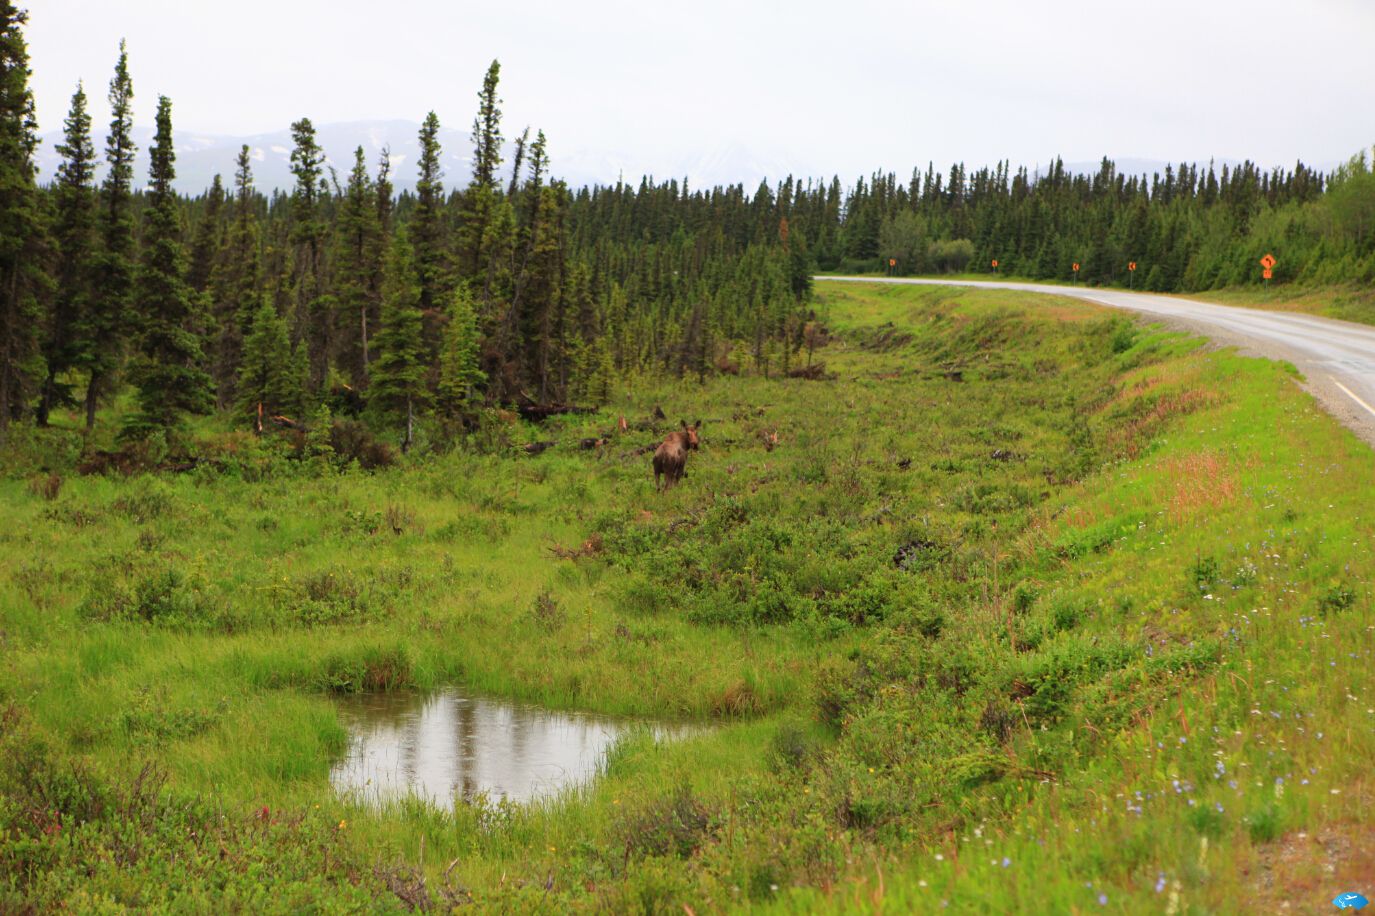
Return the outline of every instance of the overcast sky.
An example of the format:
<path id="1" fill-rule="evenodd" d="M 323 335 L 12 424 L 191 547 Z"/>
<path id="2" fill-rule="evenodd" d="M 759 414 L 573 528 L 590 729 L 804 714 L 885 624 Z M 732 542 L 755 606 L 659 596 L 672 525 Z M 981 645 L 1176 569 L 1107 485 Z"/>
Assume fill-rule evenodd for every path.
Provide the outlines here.
<path id="1" fill-rule="evenodd" d="M 482 75 L 491 58 L 501 59 L 506 134 L 528 124 L 544 128 L 555 151 L 604 150 L 648 167 L 732 142 L 843 175 L 936 162 L 1041 164 L 1058 153 L 1071 162 L 1107 156 L 1158 159 L 1252 158 L 1265 164 L 1332 163 L 1375 143 L 1375 3 L 1370 0 L 1160 0 L 1156 2 L 993 0 L 894 2 L 572 0 L 474 3 L 452 0 L 20 0 L 32 13 L 28 31 L 41 128 L 58 130 L 77 79 L 85 79 L 102 137 L 107 114 L 104 96 L 121 36 L 128 39 L 139 123 L 151 123 L 158 93 L 172 97 L 177 130 L 240 135 L 278 130 L 303 115 L 319 124 L 362 119 L 421 119 L 431 107 L 448 127 L 470 124 Z"/>

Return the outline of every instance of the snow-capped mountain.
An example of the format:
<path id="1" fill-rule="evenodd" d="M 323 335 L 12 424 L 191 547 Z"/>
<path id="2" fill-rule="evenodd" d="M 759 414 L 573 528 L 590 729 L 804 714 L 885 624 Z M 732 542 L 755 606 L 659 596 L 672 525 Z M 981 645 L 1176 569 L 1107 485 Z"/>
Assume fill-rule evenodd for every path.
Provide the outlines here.
<path id="1" fill-rule="evenodd" d="M 646 162 L 603 150 L 585 149 L 562 152 L 554 141 L 551 145 L 551 171 L 573 187 L 596 184 L 614 185 L 618 180 L 638 184 L 644 174 L 660 180 L 687 178 L 692 188 L 741 183 L 752 193 L 762 179 L 775 183 L 790 175 L 797 177 L 813 174 L 801 162 L 784 157 L 764 155 L 737 141 L 707 151 L 689 151 L 667 162 Z M 291 134 L 289 129 L 241 137 L 176 132 L 176 186 L 182 193 L 197 194 L 208 188 L 217 173 L 227 187 L 231 186 L 237 156 L 242 145 L 250 146 L 255 183 L 259 191 L 288 190 L 295 184 L 290 171 Z M 317 125 L 317 140 L 342 185 L 353 165 L 355 148 L 362 146 L 370 173 L 375 174 L 384 150 L 389 150 L 393 183 L 399 188 L 414 188 L 420 125 L 409 120 L 351 122 Z M 470 176 L 472 143 L 467 130 L 441 128 L 439 136 L 446 187 L 465 187 Z M 44 135 L 38 157 L 41 182 L 51 181 L 61 160 L 55 149 L 61 141 L 60 132 Z M 133 132 L 139 151 L 135 166 L 136 186 L 142 186 L 146 177 L 152 130 L 142 126 Z M 103 155 L 103 131 L 96 130 L 97 151 Z M 510 168 L 511 147 L 507 141 L 506 168 Z"/>

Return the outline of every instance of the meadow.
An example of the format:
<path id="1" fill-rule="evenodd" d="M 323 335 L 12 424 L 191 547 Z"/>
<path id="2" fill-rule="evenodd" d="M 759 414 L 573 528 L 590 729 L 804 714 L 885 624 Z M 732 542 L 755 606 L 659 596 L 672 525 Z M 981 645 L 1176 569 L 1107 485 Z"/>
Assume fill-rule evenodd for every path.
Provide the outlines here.
<path id="1" fill-rule="evenodd" d="M 1369 496 L 1375 456 L 1303 393 L 1290 367 L 1240 356 L 1088 304 L 1010 291 L 850 287 L 821 281 L 814 306 L 826 339 L 796 360 L 825 364 L 808 379 L 736 374 L 630 380 L 603 411 L 530 423 L 494 413 L 456 449 L 366 471 L 319 446 L 296 458 L 279 436 L 254 437 L 209 420 L 192 431 L 206 460 L 180 472 L 79 474 L 78 418 L 8 447 L 0 506 L 0 910 L 375 911 L 460 907 L 509 912 L 853 911 L 1132 912 L 1320 911 L 1375 872 L 1368 762 L 1375 757 Z M 550 706 L 705 725 L 687 738 L 659 743 L 646 731 L 618 743 L 595 782 L 536 806 L 471 799 L 449 811 L 415 801 L 368 808 L 335 796 L 327 774 L 347 744 L 334 696 L 448 686 Z M 647 449 L 680 421 L 702 419 L 702 446 L 677 489 L 655 493 Z"/>

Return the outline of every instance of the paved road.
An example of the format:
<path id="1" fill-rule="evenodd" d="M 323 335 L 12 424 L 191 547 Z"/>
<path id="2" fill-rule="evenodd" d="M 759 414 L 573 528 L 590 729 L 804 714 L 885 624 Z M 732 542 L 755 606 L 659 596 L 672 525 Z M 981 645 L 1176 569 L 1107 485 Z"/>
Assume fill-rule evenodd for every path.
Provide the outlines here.
<path id="1" fill-rule="evenodd" d="M 1371 444 L 1375 446 L 1375 327 L 1303 314 L 1250 309 L 1160 295 L 1081 287 L 990 281 L 960 281 L 858 277 L 816 277 L 820 281 L 959 286 L 1019 290 L 1072 297 L 1153 316 L 1249 354 L 1291 361 L 1303 374 L 1308 388 L 1331 414 Z"/>

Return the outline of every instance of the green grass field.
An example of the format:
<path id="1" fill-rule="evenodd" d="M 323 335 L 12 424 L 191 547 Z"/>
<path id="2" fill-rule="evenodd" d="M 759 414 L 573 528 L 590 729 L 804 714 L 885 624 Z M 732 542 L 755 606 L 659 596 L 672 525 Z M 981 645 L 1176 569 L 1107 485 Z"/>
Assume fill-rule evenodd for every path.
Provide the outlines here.
<path id="1" fill-rule="evenodd" d="M 15 446 L 0 509 L 0 910 L 391 911 L 422 903 L 510 912 L 852 911 L 1137 912 L 1319 911 L 1375 873 L 1369 765 L 1375 754 L 1370 584 L 1374 455 L 1314 405 L 1282 365 L 1237 356 L 1085 304 L 1015 292 L 820 284 L 816 308 L 832 339 L 818 351 L 829 379 L 640 380 L 601 414 L 530 424 L 496 422 L 465 449 L 374 473 L 282 458 L 272 446 L 208 423 L 196 432 L 222 460 L 180 475 L 78 476 L 58 458 L 65 433 Z M 335 798 L 327 774 L 347 743 L 332 695 L 447 685 L 559 707 L 708 724 L 690 738 L 659 744 L 643 733 L 618 745 L 595 783 L 544 804 L 358 807 Z M 702 419 L 703 446 L 678 489 L 656 495 L 645 447 L 682 419 Z M 633 426 L 599 449 L 577 447 L 624 415 Z M 518 448 L 535 439 L 560 443 L 537 457 Z M 670 421 L 634 431 L 660 404 Z"/>

